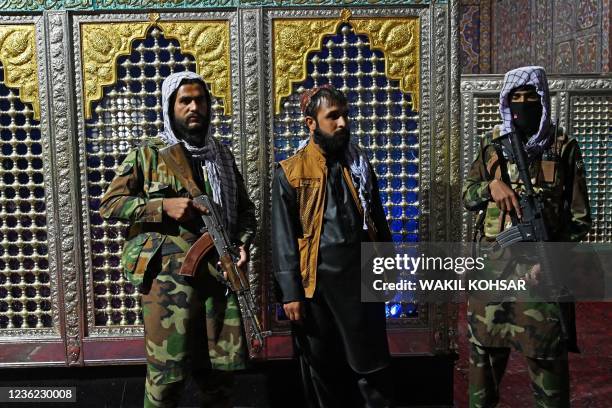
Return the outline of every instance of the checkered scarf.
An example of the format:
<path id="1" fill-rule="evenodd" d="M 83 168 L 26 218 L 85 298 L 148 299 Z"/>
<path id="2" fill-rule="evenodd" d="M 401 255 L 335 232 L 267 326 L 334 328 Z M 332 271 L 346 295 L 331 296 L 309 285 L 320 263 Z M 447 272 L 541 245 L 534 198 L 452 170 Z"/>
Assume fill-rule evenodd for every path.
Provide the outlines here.
<path id="1" fill-rule="evenodd" d="M 501 135 L 504 135 L 515 131 L 510 110 L 510 102 L 509 98 L 511 91 L 519 87 L 529 85 L 534 86 L 539 95 L 542 106 L 542 114 L 539 128 L 536 134 L 530 136 L 525 147 L 527 153 L 530 158 L 541 156 L 542 152 L 549 148 L 554 141 L 554 132 L 551 122 L 550 98 L 547 78 L 544 69 L 538 66 L 527 66 L 512 70 L 506 73 L 502 90 L 500 96 L 499 110 L 503 121 Z"/>
<path id="2" fill-rule="evenodd" d="M 225 227 L 231 236 L 236 235 L 238 214 L 236 194 L 237 190 L 237 183 L 234 168 L 234 159 L 229 149 L 212 136 L 210 123 L 205 135 L 206 142 L 203 147 L 192 146 L 183 140 L 179 140 L 174 133 L 169 112 L 170 108 L 169 103 L 172 95 L 179 87 L 182 80 L 187 79 L 196 79 L 205 84 L 205 92 L 209 92 L 203 78 L 198 74 L 189 71 L 185 71 L 172 74 L 165 79 L 162 85 L 162 108 L 164 123 L 164 128 L 158 135 L 167 146 L 171 146 L 181 142 L 191 156 L 195 160 L 206 170 L 213 194 L 213 201 L 220 206 L 223 215 Z M 211 116 L 211 105 L 209 108 L 208 116 Z"/>
<path id="3" fill-rule="evenodd" d="M 353 181 L 354 186 L 358 192 L 361 204 L 364 211 L 364 216 L 363 229 L 368 230 L 366 219 L 370 218 L 370 203 L 372 195 L 373 187 L 372 173 L 371 173 L 369 161 L 366 154 L 357 144 L 350 142 L 345 152 L 345 159 L 349 167 Z M 311 138 L 300 141 L 297 151 L 302 150 L 308 144 Z"/>

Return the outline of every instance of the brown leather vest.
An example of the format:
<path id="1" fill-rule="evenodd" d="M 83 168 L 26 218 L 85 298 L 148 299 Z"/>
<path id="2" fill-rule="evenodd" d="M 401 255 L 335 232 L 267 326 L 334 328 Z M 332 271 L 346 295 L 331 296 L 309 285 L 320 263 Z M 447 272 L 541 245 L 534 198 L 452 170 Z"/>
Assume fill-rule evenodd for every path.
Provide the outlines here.
<path id="1" fill-rule="evenodd" d="M 306 298 L 312 298 L 315 290 L 319 248 L 326 198 L 326 188 L 327 172 L 326 159 L 318 145 L 311 139 L 307 146 L 288 159 L 280 162 L 289 184 L 295 189 L 302 232 L 302 236 L 298 238 L 298 247 L 300 255 L 300 269 Z M 361 216 L 363 216 L 363 209 L 349 172 L 347 168 L 343 168 L 343 176 Z M 367 226 L 371 237 L 375 241 L 376 231 L 370 221 Z"/>

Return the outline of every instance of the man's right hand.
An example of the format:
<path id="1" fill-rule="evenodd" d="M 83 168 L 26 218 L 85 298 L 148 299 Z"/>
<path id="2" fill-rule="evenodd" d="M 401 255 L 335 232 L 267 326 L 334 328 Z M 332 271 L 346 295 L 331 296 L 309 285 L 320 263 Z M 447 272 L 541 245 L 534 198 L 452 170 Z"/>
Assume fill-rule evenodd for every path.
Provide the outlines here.
<path id="1" fill-rule="evenodd" d="M 176 221 L 183 222 L 187 221 L 197 216 L 201 213 L 205 214 L 208 210 L 201 206 L 194 203 L 192 199 L 186 198 L 164 198 L 162 202 L 162 209 L 165 214 Z"/>
<path id="2" fill-rule="evenodd" d="M 289 302 L 283 305 L 284 311 L 289 320 L 294 321 L 301 321 L 304 317 L 304 307 L 303 302 L 299 301 L 292 301 L 294 302 Z"/>
<path id="3" fill-rule="evenodd" d="M 510 212 L 513 208 L 520 219 L 522 216 L 519 202 L 516 193 L 506 184 L 502 181 L 498 179 L 494 179 L 489 183 L 489 187 L 493 201 L 496 203 L 498 208 L 503 211 Z"/>

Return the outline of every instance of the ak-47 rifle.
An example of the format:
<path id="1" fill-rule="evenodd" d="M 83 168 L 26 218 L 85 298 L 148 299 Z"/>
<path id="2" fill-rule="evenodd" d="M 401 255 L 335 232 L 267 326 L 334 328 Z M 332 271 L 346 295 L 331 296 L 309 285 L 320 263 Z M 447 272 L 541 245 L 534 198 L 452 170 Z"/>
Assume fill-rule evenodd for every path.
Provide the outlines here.
<path id="1" fill-rule="evenodd" d="M 221 272 L 218 278 L 226 284 L 229 290 L 236 294 L 242 314 L 245 319 L 245 331 L 250 330 L 251 334 L 251 346 L 256 352 L 260 351 L 264 344 L 264 338 L 270 335 L 270 331 L 263 332 L 255 311 L 255 303 L 252 292 L 250 290 L 248 279 L 244 271 L 237 267 L 236 263 L 240 257 L 239 249 L 231 243 L 227 234 L 222 224 L 216 204 L 205 195 L 201 195 L 194 198 L 193 201 L 208 209 L 207 213 L 201 215 L 210 236 L 218 253 Z"/>
<path id="2" fill-rule="evenodd" d="M 573 296 L 556 281 L 554 271 L 551 266 L 551 259 L 542 243 L 551 239 L 544 221 L 543 211 L 544 207 L 541 197 L 535 192 L 530 175 L 526 151 L 519 134 L 513 132 L 496 139 L 504 146 L 508 146 L 507 153 L 511 156 L 510 159 L 516 164 L 520 180 L 524 188 L 524 193 L 519 194 L 519 203 L 522 215 L 520 221 L 514 213 L 511 217 L 513 226 L 498 234 L 496 240 L 501 248 L 506 248 L 517 242 L 534 242 L 536 253 L 539 259 L 542 288 L 548 293 L 554 293 L 558 303 L 573 302 Z M 560 303 L 560 323 L 564 338 L 568 339 L 568 331 L 564 313 L 564 307 Z M 498 160 L 504 160 L 502 156 Z"/>

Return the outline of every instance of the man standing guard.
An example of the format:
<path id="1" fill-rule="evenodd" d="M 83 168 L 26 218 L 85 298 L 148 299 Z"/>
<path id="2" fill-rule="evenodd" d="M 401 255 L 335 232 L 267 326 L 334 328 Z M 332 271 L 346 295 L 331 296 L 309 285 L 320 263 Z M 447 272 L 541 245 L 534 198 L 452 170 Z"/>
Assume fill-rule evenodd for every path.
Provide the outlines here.
<path id="1" fill-rule="evenodd" d="M 307 398 L 314 407 L 385 407 L 391 405 L 384 374 L 390 362 L 387 340 L 384 307 L 383 303 L 361 303 L 360 298 L 360 259 L 361 243 L 368 241 L 392 241 L 380 200 L 376 177 L 366 155 L 350 139 L 347 101 L 342 93 L 329 85 L 304 91 L 300 103 L 310 135 L 294 156 L 281 162 L 274 177 L 272 195 L 272 240 L 274 273 L 282 294 L 285 313 L 292 322 Z"/>
<path id="2" fill-rule="evenodd" d="M 178 404 L 186 378 L 191 374 L 202 393 L 202 407 L 229 407 L 233 370 L 245 368 L 246 350 L 238 302 L 234 294 L 228 294 L 216 268 L 217 260 L 215 250 L 195 266 L 192 277 L 179 274 L 187 252 L 202 235 L 204 224 L 200 215 L 208 210 L 193 202 L 194 195 L 205 193 L 219 206 L 227 236 L 240 248 L 239 268 L 245 268 L 248 260 L 248 249 L 256 230 L 255 212 L 231 152 L 212 136 L 210 127 L 211 115 L 211 98 L 204 80 L 192 71 L 171 74 L 162 84 L 162 101 L 164 128 L 158 137 L 150 139 L 127 155 L 102 200 L 100 210 L 102 216 L 130 222 L 130 226 L 122 257 L 122 267 L 133 284 L 142 284 L 142 297 L 147 365 L 144 407 L 172 407 Z"/>
<path id="3" fill-rule="evenodd" d="M 463 200 L 467 209 L 481 212 L 476 228 L 481 240 L 494 242 L 498 234 L 512 225 L 511 218 L 520 219 L 522 215 L 517 194 L 524 190 L 505 137 L 515 131 L 524 144 L 530 173 L 536 192 L 544 204 L 543 217 L 550 241 L 563 242 L 579 242 L 592 226 L 582 157 L 576 140 L 566 136 L 562 130 L 551 124 L 550 99 L 546 75 L 542 67 L 522 67 L 506 73 L 500 100 L 500 112 L 503 123 L 483 138 L 479 155 L 472 165 L 463 188 Z M 537 407 L 569 407 L 569 382 L 568 351 L 577 351 L 572 303 L 542 302 L 512 302 L 490 303 L 469 301 L 468 310 L 470 357 L 469 381 L 470 407 L 493 407 L 499 402 L 499 389 L 511 348 L 522 353 L 526 358 Z M 540 266 L 536 265 L 521 269 L 527 278 L 538 277 Z M 522 264 L 518 264 L 515 270 L 520 272 Z"/>

